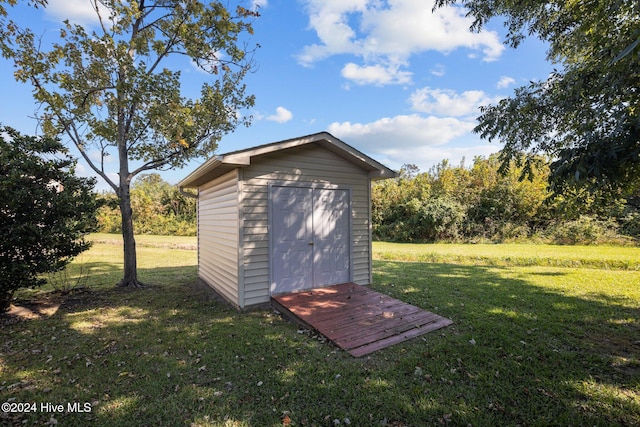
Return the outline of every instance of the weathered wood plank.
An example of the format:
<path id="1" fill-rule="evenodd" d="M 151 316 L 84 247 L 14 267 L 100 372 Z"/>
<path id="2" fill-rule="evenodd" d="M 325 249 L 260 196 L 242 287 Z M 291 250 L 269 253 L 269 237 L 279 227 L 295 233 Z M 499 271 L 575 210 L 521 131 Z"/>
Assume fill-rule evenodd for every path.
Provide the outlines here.
<path id="1" fill-rule="evenodd" d="M 438 321 L 441 317 L 425 311 L 421 313 L 417 313 L 413 316 L 393 322 L 387 322 L 376 328 L 369 328 L 363 333 L 357 335 L 353 333 L 340 339 L 338 344 L 342 347 L 348 349 L 356 348 L 372 342 L 380 341 L 391 337 L 406 333 L 408 331 L 421 328 L 424 325 Z"/>
<path id="2" fill-rule="evenodd" d="M 449 325 L 454 322 L 438 315 L 372 290 L 368 287 L 350 283 L 347 283 L 298 293 L 273 296 L 274 305 L 287 317 L 294 320 L 308 328 L 316 330 L 340 347 L 356 357 L 360 357 L 375 351 L 407 340 Z"/>
<path id="3" fill-rule="evenodd" d="M 367 345 L 364 345 L 354 349 L 349 350 L 349 353 L 356 357 L 361 357 L 376 351 L 408 340 L 430 332 L 447 326 L 453 323 L 451 320 L 445 318 L 441 318 L 441 320 L 432 323 L 421 328 L 415 328 L 404 333 L 390 337 L 386 339 L 373 342 Z"/>

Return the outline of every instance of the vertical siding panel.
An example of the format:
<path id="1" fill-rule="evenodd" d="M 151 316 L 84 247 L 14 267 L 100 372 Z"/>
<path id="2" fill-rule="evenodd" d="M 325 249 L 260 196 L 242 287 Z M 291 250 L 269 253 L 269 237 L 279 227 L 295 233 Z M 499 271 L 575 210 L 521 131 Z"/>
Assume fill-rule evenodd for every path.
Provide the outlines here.
<path id="1" fill-rule="evenodd" d="M 244 245 L 244 227 L 245 219 L 244 196 L 243 187 L 244 189 L 244 170 L 239 168 L 237 170 L 237 194 L 238 218 L 237 238 L 238 243 L 236 255 L 236 260 L 238 267 L 238 275 L 237 279 L 238 293 L 238 304 L 240 308 L 244 308 L 245 304 L 245 277 L 243 257 Z"/>
<path id="2" fill-rule="evenodd" d="M 371 284 L 373 283 L 372 260 L 372 188 L 370 180 L 367 186 L 367 229 L 368 245 L 368 256 L 366 261 L 368 270 L 368 283 Z"/>
<path id="3" fill-rule="evenodd" d="M 238 296 L 238 264 L 239 236 L 238 232 L 239 222 L 238 185 L 238 173 L 234 170 L 204 185 L 199 188 L 198 211 L 198 276 L 233 304 L 239 307 L 240 303 Z"/>

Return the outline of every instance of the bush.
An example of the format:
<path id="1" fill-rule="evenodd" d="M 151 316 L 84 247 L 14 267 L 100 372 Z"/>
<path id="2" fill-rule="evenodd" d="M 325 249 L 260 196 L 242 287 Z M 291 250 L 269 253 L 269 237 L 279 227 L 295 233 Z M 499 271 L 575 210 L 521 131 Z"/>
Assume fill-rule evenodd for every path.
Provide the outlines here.
<path id="1" fill-rule="evenodd" d="M 131 194 L 134 228 L 136 234 L 172 235 L 191 236 L 196 235 L 196 199 L 188 198 L 180 193 L 177 188 L 167 183 L 157 174 L 150 174 L 140 176 L 133 184 Z M 98 212 L 99 231 L 106 233 L 121 233 L 121 217 L 117 197 L 112 193 L 104 193 L 98 196 L 106 203 Z"/>
<path id="2" fill-rule="evenodd" d="M 588 216 L 580 216 L 577 220 L 562 223 L 558 223 L 549 227 L 547 231 L 554 243 L 566 245 L 582 244 L 587 245 L 601 243 L 616 239 L 618 235 L 617 230 L 617 224 L 612 220 L 601 220 Z"/>
<path id="3" fill-rule="evenodd" d="M 117 207 L 113 208 L 107 205 L 99 207 L 97 214 L 98 231 L 104 233 L 120 234 L 122 231 L 121 222 L 121 218 L 120 213 Z"/>
<path id="4" fill-rule="evenodd" d="M 499 227 L 498 234 L 494 238 L 494 240 L 505 241 L 521 241 L 529 238 L 531 233 L 530 227 L 526 225 L 521 225 L 514 223 L 510 222 L 506 222 Z"/>
<path id="5" fill-rule="evenodd" d="M 90 247 L 90 242 L 85 241 L 84 235 L 95 228 L 95 213 L 98 203 L 93 191 L 94 179 L 76 177 L 74 173 L 75 161 L 67 155 L 64 147 L 57 139 L 23 136 L 12 128 L 0 128 L 0 237 L 0 312 L 8 310 L 15 291 L 20 288 L 44 285 L 43 274 L 61 271 L 76 256 Z"/>
<path id="6" fill-rule="evenodd" d="M 457 202 L 447 197 L 429 198 L 422 203 L 414 218 L 418 222 L 414 224 L 419 239 L 428 241 L 449 240 L 447 241 L 460 239 L 460 231 L 465 215 L 465 211 L 463 206 Z"/>
<path id="7" fill-rule="evenodd" d="M 556 195 L 548 185 L 549 161 L 545 158 L 536 158 L 532 179 L 522 179 L 523 168 L 520 162 L 513 162 L 503 175 L 499 170 L 499 154 L 475 158 L 471 169 L 462 165 L 455 167 L 444 161 L 426 173 L 420 173 L 415 166 L 404 165 L 398 179 L 378 181 L 372 185 L 372 222 L 373 236 L 378 239 L 401 241 L 463 240 L 468 242 L 487 241 L 499 242 L 532 239 L 540 242 L 570 244 L 579 243 L 586 244 L 601 243 L 624 244 L 633 243 L 628 236 L 640 240 L 640 193 L 612 193 L 604 189 L 593 191 L 579 186 L 562 188 L 563 192 Z"/>
<path id="8" fill-rule="evenodd" d="M 632 237 L 640 240 L 640 212 L 632 212 L 621 218 L 620 223 L 620 233 L 624 235 Z"/>
<path id="9" fill-rule="evenodd" d="M 375 223 L 373 229 L 375 238 L 399 241 L 419 241 L 458 240 L 460 236 L 460 231 L 465 214 L 463 205 L 447 197 L 436 197 L 423 200 L 414 198 L 396 208 L 394 216 L 384 223 Z"/>

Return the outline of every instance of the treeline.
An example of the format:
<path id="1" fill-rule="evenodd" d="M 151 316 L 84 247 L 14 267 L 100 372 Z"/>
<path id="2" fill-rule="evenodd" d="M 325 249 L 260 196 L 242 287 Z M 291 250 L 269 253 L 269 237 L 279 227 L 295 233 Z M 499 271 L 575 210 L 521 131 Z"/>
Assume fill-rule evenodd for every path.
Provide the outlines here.
<path id="1" fill-rule="evenodd" d="M 604 189 L 594 192 L 573 188 L 564 188 L 562 195 L 554 195 L 549 188 L 549 162 L 543 158 L 538 158 L 533 169 L 523 175 L 523 170 L 514 163 L 503 173 L 499 172 L 500 162 L 496 154 L 488 158 L 476 157 L 470 167 L 464 165 L 454 166 L 445 161 L 423 174 L 413 165 L 404 165 L 398 178 L 376 182 L 372 189 L 372 217 L 374 239 L 416 242 L 455 241 L 471 242 L 486 241 L 502 242 L 533 239 L 546 242 L 564 244 L 616 243 L 631 242 L 640 237 L 640 216 L 637 196 L 613 193 Z"/>
<path id="2" fill-rule="evenodd" d="M 470 166 L 462 164 L 455 167 L 445 160 L 427 172 L 422 172 L 412 165 L 404 165 L 398 178 L 375 182 L 372 188 L 372 225 L 374 238 L 380 240 L 415 242 L 449 241 L 454 242 L 479 242 L 484 241 L 503 242 L 529 240 L 561 244 L 634 243 L 640 242 L 640 194 L 618 194 L 605 189 L 595 192 L 578 189 L 564 189 L 561 196 L 554 194 L 549 188 L 549 163 L 543 158 L 538 158 L 530 175 L 523 176 L 523 169 L 514 164 L 503 173 L 499 172 L 500 162 L 496 154 L 487 158 L 477 157 Z M 196 199 L 187 197 L 155 173 L 138 177 L 132 186 L 131 194 L 135 233 L 150 234 L 191 236 L 196 234 Z M 110 192 L 97 196 L 106 202 L 98 211 L 99 232 L 121 233 L 120 215 L 116 196 Z"/>
<path id="3" fill-rule="evenodd" d="M 142 234 L 190 236 L 196 235 L 196 199 L 181 194 L 176 186 L 170 184 L 163 180 L 158 173 L 139 175 L 132 185 L 131 190 L 131 200 L 135 234 Z M 97 217 L 98 221 L 98 231 L 106 233 L 121 233 L 121 218 L 116 195 L 112 193 L 102 193 L 97 196 L 104 200 L 104 204 L 98 211 Z"/>

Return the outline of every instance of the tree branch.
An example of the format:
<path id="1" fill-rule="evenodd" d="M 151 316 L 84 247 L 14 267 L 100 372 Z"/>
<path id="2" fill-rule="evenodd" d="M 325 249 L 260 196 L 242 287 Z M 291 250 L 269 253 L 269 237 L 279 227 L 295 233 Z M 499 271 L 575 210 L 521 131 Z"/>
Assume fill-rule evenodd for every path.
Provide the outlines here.
<path id="1" fill-rule="evenodd" d="M 90 95 L 94 93 L 103 91 L 111 89 L 116 89 L 116 87 L 114 86 L 105 86 L 103 87 L 102 87 L 91 89 L 86 93 L 81 104 L 84 107 L 86 104 L 86 102 Z"/>
<path id="2" fill-rule="evenodd" d="M 80 135 L 78 133 L 74 122 L 69 120 L 69 123 L 64 123 L 65 131 L 79 151 L 82 156 L 91 168 L 100 176 L 113 188 L 116 193 L 118 193 L 118 188 L 108 176 L 104 171 L 104 149 L 102 149 L 101 154 L 101 168 L 98 168 L 90 158 L 86 152 L 84 148 L 84 144 L 81 143 Z M 75 134 L 75 138 L 71 133 L 70 126 L 73 130 L 73 134 Z"/>
<path id="3" fill-rule="evenodd" d="M 72 119 L 66 119 L 62 113 L 57 109 L 53 108 L 53 102 L 47 102 L 51 110 L 58 119 L 60 123 L 64 126 L 64 130 L 76 147 L 88 165 L 112 187 L 117 194 L 118 188 L 103 170 L 97 167 L 87 154 L 84 148 L 84 144 L 81 142 L 82 138 L 77 130 L 75 123 Z M 41 94 L 46 94 L 47 92 L 42 85 L 36 76 L 31 75 L 31 79 L 34 86 Z"/>
<path id="4" fill-rule="evenodd" d="M 98 0 L 92 0 L 92 4 L 93 8 L 95 11 L 97 16 L 100 23 L 100 27 L 101 27 L 103 32 L 106 34 L 108 33 L 107 29 L 103 21 L 102 16 L 100 13 L 99 7 L 99 3 L 102 3 Z"/>
<path id="5" fill-rule="evenodd" d="M 147 162 L 129 174 L 131 178 L 132 177 L 144 171 L 149 170 L 157 169 L 162 167 L 170 163 L 175 158 L 182 154 L 182 151 L 174 151 L 174 152 L 161 158 L 157 158 Z"/>

